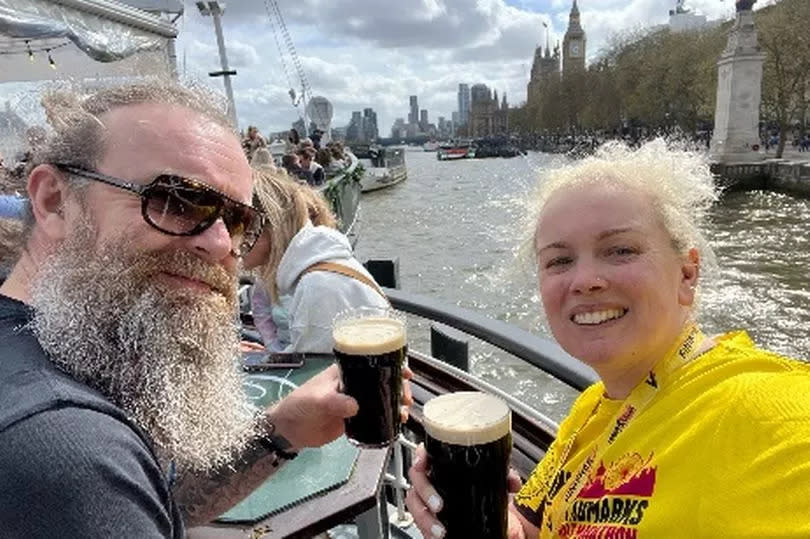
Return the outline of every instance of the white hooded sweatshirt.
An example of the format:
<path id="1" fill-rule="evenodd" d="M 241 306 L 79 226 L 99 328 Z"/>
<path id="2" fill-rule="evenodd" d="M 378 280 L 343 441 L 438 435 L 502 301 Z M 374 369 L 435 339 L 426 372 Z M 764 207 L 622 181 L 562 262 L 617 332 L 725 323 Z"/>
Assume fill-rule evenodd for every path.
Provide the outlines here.
<path id="1" fill-rule="evenodd" d="M 287 306 L 290 326 L 291 343 L 285 352 L 331 353 L 333 345 L 332 332 L 332 322 L 337 314 L 347 309 L 365 306 L 387 308 L 389 304 L 377 291 L 357 279 L 327 271 L 313 271 L 302 276 L 303 272 L 312 265 L 321 262 L 330 262 L 345 265 L 371 278 L 370 274 L 354 257 L 348 239 L 340 232 L 331 228 L 307 223 L 293 238 L 281 260 L 276 277 L 280 295 L 288 295 L 292 298 Z"/>

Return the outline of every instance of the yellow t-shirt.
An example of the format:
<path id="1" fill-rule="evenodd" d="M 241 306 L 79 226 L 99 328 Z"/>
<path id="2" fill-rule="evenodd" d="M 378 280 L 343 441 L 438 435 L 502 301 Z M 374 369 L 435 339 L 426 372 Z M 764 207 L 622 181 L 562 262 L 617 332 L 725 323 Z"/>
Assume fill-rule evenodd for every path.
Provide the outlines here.
<path id="1" fill-rule="evenodd" d="M 757 349 L 744 331 L 715 338 L 717 346 L 676 370 L 644 409 L 623 426 L 620 414 L 623 402 L 604 399 L 594 415 L 594 408 L 605 392 L 600 382 L 583 391 L 559 429 L 558 437 L 514 500 L 518 511 L 541 530 L 539 537 L 612 539 L 633 538 L 810 537 L 810 365 Z M 567 505 L 559 503 L 588 458 L 592 463 L 579 491 Z M 613 442 L 595 456 L 597 441 L 606 429 L 612 429 Z M 558 460 L 574 433 L 577 437 L 561 470 Z M 552 525 L 552 500 L 559 509 Z"/>

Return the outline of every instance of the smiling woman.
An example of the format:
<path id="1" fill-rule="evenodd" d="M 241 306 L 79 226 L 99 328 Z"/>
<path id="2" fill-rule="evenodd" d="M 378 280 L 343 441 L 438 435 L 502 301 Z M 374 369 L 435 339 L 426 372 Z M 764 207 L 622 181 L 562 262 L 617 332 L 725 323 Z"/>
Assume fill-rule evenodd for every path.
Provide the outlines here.
<path id="1" fill-rule="evenodd" d="M 810 449 L 810 371 L 808 365 L 757 348 L 744 331 L 705 336 L 698 323 L 695 294 L 707 260 L 713 259 L 701 230 L 717 194 L 707 164 L 697 155 L 669 148 L 664 141 L 654 141 L 634 151 L 617 144 L 606 145 L 593 156 L 552 172 L 539 187 L 532 210 L 528 249 L 536 263 L 540 295 L 551 332 L 565 350 L 597 371 L 602 380 L 582 393 L 559 428 L 557 439 L 514 499 L 510 515 L 510 538 L 594 536 L 640 537 L 797 537 L 810 535 L 810 468 L 805 457 Z M 415 488 L 408 501 L 423 532 L 439 526 L 425 501 L 436 495 L 424 477 L 424 463 L 410 472 Z"/>

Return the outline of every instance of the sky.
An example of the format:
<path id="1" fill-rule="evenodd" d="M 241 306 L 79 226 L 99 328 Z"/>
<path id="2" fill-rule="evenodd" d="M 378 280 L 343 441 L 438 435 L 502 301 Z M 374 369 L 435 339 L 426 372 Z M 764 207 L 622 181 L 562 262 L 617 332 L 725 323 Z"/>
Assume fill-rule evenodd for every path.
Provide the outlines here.
<path id="1" fill-rule="evenodd" d="M 334 106 L 333 126 L 347 125 L 353 111 L 371 107 L 377 112 L 380 135 L 388 136 L 392 124 L 398 116 L 407 120 L 409 95 L 418 95 L 420 108 L 428 109 L 431 123 L 457 109 L 458 83 L 484 83 L 507 97 L 511 106 L 525 102 L 527 84 L 535 47 L 545 41 L 543 22 L 549 25 L 551 44 L 563 38 L 573 0 L 277 0 L 306 76 L 315 95 L 325 96 Z M 285 52 L 282 63 L 265 0 L 230 0 L 222 20 L 230 65 L 239 72 L 233 80 L 237 113 L 241 127 L 255 123 L 263 133 L 288 129 L 298 115 L 287 92 L 291 87 L 300 88 L 293 64 Z M 582 24 L 586 34 L 588 59 L 593 60 L 615 34 L 665 23 L 677 0 L 578 0 Z M 220 66 L 212 18 L 201 16 L 193 3 L 186 1 L 186 13 L 181 22 L 177 51 L 180 70 L 188 76 L 201 77 Z M 733 0 L 686 0 L 684 5 L 712 19 L 732 17 L 734 10 Z M 277 35 L 284 51 L 283 35 Z"/>
<path id="2" fill-rule="evenodd" d="M 276 0 L 314 95 L 326 96 L 334 106 L 333 128 L 347 125 L 352 112 L 371 107 L 377 112 L 380 135 L 388 136 L 395 118 L 407 119 L 409 95 L 418 95 L 420 109 L 427 109 L 432 124 L 442 115 L 449 120 L 457 105 L 458 83 L 485 83 L 501 96 L 505 91 L 512 107 L 525 102 L 527 83 L 536 46 L 545 42 L 544 23 L 548 25 L 551 45 L 564 37 L 572 0 Z M 230 67 L 239 73 L 232 79 L 240 128 L 255 124 L 264 133 L 287 130 L 300 115 L 288 96 L 289 89 L 301 87 L 282 35 L 274 32 L 269 14 L 272 0 L 229 0 L 222 21 Z M 588 61 L 597 58 L 613 35 L 666 23 L 677 0 L 578 0 L 582 24 L 586 33 Z M 207 73 L 220 67 L 212 18 L 201 16 L 193 1 L 184 0 L 185 14 L 177 23 L 180 34 L 177 41 L 178 68 L 185 76 L 222 89 L 222 78 L 209 78 Z M 685 0 L 685 6 L 712 19 L 730 19 L 734 13 L 734 0 Z M 759 0 L 758 7 L 778 0 Z"/>

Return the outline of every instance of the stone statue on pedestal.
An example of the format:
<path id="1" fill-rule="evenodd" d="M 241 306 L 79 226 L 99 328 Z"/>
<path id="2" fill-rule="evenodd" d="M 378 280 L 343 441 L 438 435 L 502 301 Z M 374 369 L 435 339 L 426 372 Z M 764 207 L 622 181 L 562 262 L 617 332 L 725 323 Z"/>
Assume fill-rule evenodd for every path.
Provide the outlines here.
<path id="1" fill-rule="evenodd" d="M 753 5 L 757 0 L 736 0 L 736 10 L 738 13 L 744 11 L 748 11 L 752 9 Z"/>
<path id="2" fill-rule="evenodd" d="M 729 32 L 728 43 L 718 61 L 718 80 L 714 130 L 710 150 L 710 154 L 713 160 L 724 163 L 754 162 L 762 160 L 763 156 L 759 151 L 759 111 L 761 100 L 761 88 L 763 64 L 765 57 L 757 43 L 757 34 L 751 9 L 756 0 L 736 0 L 737 13 L 735 21 Z"/>

